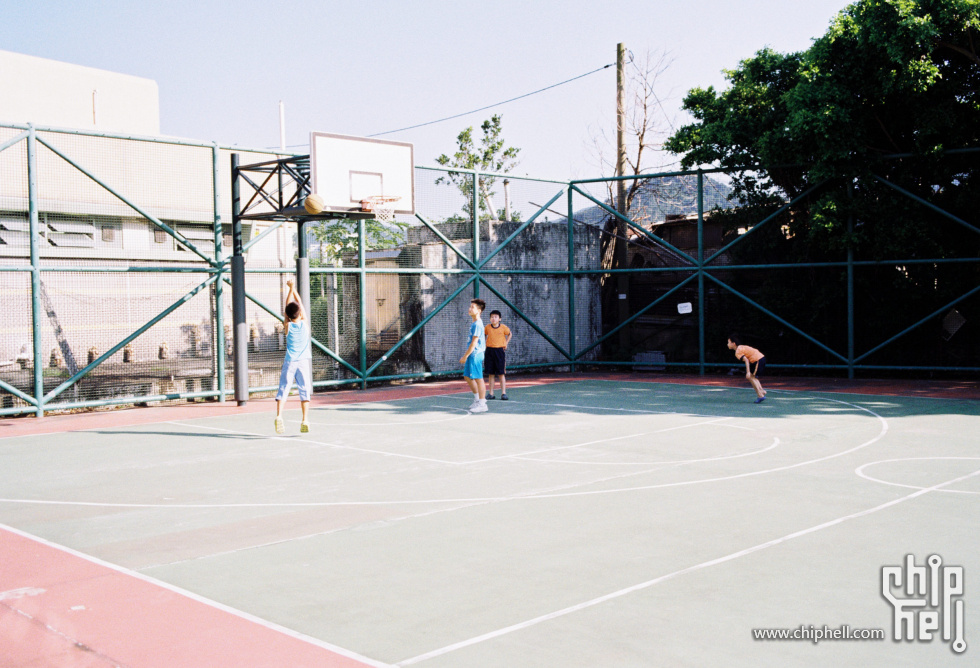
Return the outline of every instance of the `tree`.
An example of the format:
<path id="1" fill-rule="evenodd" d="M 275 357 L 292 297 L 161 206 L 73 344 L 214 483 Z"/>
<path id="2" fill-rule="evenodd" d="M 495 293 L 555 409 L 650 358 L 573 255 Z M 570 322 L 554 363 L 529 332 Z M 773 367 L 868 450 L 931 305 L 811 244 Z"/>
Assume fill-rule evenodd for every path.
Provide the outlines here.
<path id="1" fill-rule="evenodd" d="M 980 41 L 980 0 L 860 0 L 840 12 L 826 33 L 805 52 L 781 55 L 766 48 L 725 74 L 732 86 L 722 92 L 698 88 L 690 91 L 683 104 L 697 121 L 680 129 L 665 143 L 668 150 L 683 154 L 682 166 L 716 163 L 732 175 L 735 195 L 744 204 L 767 207 L 785 196 L 792 198 L 831 177 L 877 175 L 905 182 L 922 195 L 960 199 L 969 177 L 953 161 L 883 162 L 882 157 L 899 152 L 928 157 L 947 149 L 980 145 L 980 61 L 976 48 Z M 840 193 L 826 192 L 813 202 L 808 215 L 794 217 L 791 233 L 826 246 L 840 245 L 843 220 L 859 212 L 850 205 L 841 205 Z"/>
<path id="2" fill-rule="evenodd" d="M 671 123 L 664 113 L 662 102 L 656 91 L 659 77 L 669 68 L 673 60 L 666 51 L 655 52 L 647 51 L 641 61 L 637 62 L 630 52 L 629 60 L 624 69 L 625 87 L 625 154 L 626 167 L 630 175 L 637 175 L 663 166 L 650 164 L 651 158 L 660 152 Z M 591 142 L 601 173 L 605 176 L 615 175 L 617 144 L 601 129 L 592 134 Z M 624 210 L 629 214 L 635 198 L 644 184 L 645 180 L 631 180 L 626 190 Z M 615 182 L 607 182 L 609 202 L 614 202 Z"/>
<path id="3" fill-rule="evenodd" d="M 436 162 L 445 167 L 495 173 L 507 173 L 518 164 L 517 158 L 520 148 L 506 147 L 502 136 L 502 117 L 494 114 L 490 119 L 483 122 L 481 126 L 482 135 L 479 147 L 475 146 L 472 126 L 465 129 L 457 135 L 457 150 L 452 157 L 443 154 L 436 158 Z M 486 217 L 499 219 L 503 217 L 502 212 L 495 208 L 492 197 L 496 194 L 492 189 L 498 177 L 482 174 L 478 177 L 479 197 L 479 211 L 486 212 Z M 453 183 L 464 196 L 463 212 L 472 218 L 473 179 L 470 175 L 450 171 L 447 175 L 437 178 L 436 183 Z"/>
<path id="4" fill-rule="evenodd" d="M 732 249 L 735 263 L 842 260 L 850 253 L 859 259 L 974 257 L 980 250 L 977 233 L 931 213 L 921 199 L 964 220 L 974 220 L 980 201 L 975 158 L 955 155 L 949 149 L 980 147 L 980 0 L 859 0 L 838 13 L 826 33 L 804 51 L 784 55 L 765 48 L 726 73 L 728 89 L 694 88 L 683 101 L 694 122 L 677 130 L 664 146 L 682 156 L 682 167 L 715 163 L 729 172 L 739 209 L 714 214 L 728 220 L 729 231 L 752 226 L 784 203 L 809 191 L 778 222 Z M 967 265 L 903 264 L 899 261 L 860 271 L 854 281 L 866 344 L 880 343 L 882 332 L 895 332 L 976 284 L 975 270 Z M 844 332 L 814 304 L 842 303 L 844 274 L 808 282 L 807 302 L 781 312 L 790 322 L 820 321 L 818 337 L 842 349 Z M 790 303 L 794 287 L 772 279 L 765 284 L 745 287 L 765 304 Z M 750 282 L 743 271 L 731 284 Z M 896 185 L 921 201 L 896 193 Z M 919 340 L 921 350 L 936 345 Z M 921 328 L 911 336 L 926 336 Z"/>
<path id="5" fill-rule="evenodd" d="M 320 220 L 310 226 L 311 233 L 319 244 L 321 255 L 325 262 L 329 263 L 345 254 L 356 253 L 358 249 L 358 221 L 349 219 Z M 409 224 L 396 220 L 386 223 L 371 218 L 365 220 L 365 250 L 374 250 L 397 247 L 404 241 L 404 231 Z"/>
<path id="6" fill-rule="evenodd" d="M 680 129 L 665 143 L 668 150 L 683 154 L 682 166 L 716 163 L 732 175 L 735 196 L 742 204 L 766 207 L 834 177 L 867 178 L 871 173 L 904 184 L 921 196 L 950 201 L 963 211 L 976 196 L 969 193 L 975 170 L 964 171 L 955 160 L 935 158 L 945 149 L 980 146 L 980 12 L 980 0 L 860 0 L 839 13 L 826 33 L 805 52 L 781 55 L 766 48 L 725 74 L 731 85 L 726 91 L 695 88 L 685 98 L 684 107 L 697 121 Z M 858 207 L 861 194 L 872 195 L 867 186 L 856 198 L 840 196 L 846 184 L 839 180 L 811 202 L 807 215 L 793 216 L 791 233 L 828 251 L 842 248 L 844 221 L 861 213 Z M 870 254 L 881 257 L 889 237 L 902 236 L 894 227 L 888 236 L 852 238 L 853 242 L 874 242 Z M 898 153 L 924 157 L 918 161 L 881 160 L 885 156 Z"/>
<path id="7" fill-rule="evenodd" d="M 736 189 L 741 196 L 778 186 L 791 197 L 815 181 L 834 175 L 867 171 L 882 155 L 908 152 L 922 155 L 980 144 L 980 61 L 976 48 L 980 41 L 980 0 L 860 0 L 840 12 L 827 32 L 805 52 L 781 55 L 766 48 L 725 74 L 732 86 L 723 92 L 695 87 L 685 98 L 684 107 L 697 121 L 680 129 L 666 142 L 666 149 L 682 154 L 683 167 L 715 163 L 736 175 Z M 779 165 L 806 165 L 804 176 L 796 170 L 780 172 Z M 762 178 L 746 178 L 748 169 L 763 165 Z"/>
<path id="8" fill-rule="evenodd" d="M 318 220 L 308 227 L 318 246 L 321 256 L 310 264 L 315 267 L 342 265 L 344 255 L 356 254 L 358 250 L 358 221 L 347 219 Z M 404 241 L 405 231 L 410 225 L 395 219 L 385 224 L 372 218 L 365 220 L 365 251 L 399 247 Z M 323 295 L 328 290 L 324 282 L 325 274 L 316 274 L 311 280 L 311 293 Z M 339 282 L 337 273 L 331 275 L 332 290 L 336 290 Z"/>

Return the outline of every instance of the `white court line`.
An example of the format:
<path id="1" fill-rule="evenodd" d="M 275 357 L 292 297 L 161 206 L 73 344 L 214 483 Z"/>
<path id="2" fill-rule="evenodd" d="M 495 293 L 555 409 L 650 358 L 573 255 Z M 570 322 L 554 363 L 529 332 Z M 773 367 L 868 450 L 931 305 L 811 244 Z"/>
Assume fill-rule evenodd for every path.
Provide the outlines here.
<path id="1" fill-rule="evenodd" d="M 179 587 L 105 561 L 70 548 L 0 523 L 0 529 L 74 556 L 83 560 L 175 593 L 198 602 L 307 643 L 378 668 L 392 668 L 391 664 L 384 663 L 306 635 L 220 603 Z"/>
<path id="2" fill-rule="evenodd" d="M 738 458 L 757 455 L 776 448 L 780 443 L 779 438 L 774 438 L 773 443 L 765 448 L 740 454 L 719 456 L 718 457 L 684 460 L 669 460 L 657 462 L 640 462 L 642 461 L 626 462 L 586 461 L 553 459 L 526 457 L 515 457 L 513 458 L 529 461 L 560 464 L 605 465 L 662 465 L 683 464 L 700 463 Z"/>
<path id="3" fill-rule="evenodd" d="M 716 423 L 732 419 L 732 417 L 719 417 L 719 418 L 708 420 L 701 422 L 697 422 L 679 426 L 661 429 L 652 433 L 662 433 L 693 427 Z"/>
<path id="4" fill-rule="evenodd" d="M 249 545 L 219 552 L 212 553 L 166 563 L 154 564 L 140 567 L 138 571 L 145 571 L 157 568 L 168 567 L 201 560 L 225 556 L 262 548 L 315 538 L 354 529 L 359 525 L 337 527 L 333 529 L 298 536 L 294 536 L 264 543 Z M 451 508 L 440 508 L 415 514 L 381 520 L 386 525 L 408 520 L 422 518 L 432 515 L 460 510 L 485 504 L 489 502 L 481 502 L 461 505 Z"/>
<path id="5" fill-rule="evenodd" d="M 596 440 L 578 444 L 533 450 L 515 454 L 502 455 L 474 460 L 467 460 L 457 462 L 374 450 L 321 442 L 306 438 L 301 439 L 305 442 L 314 443 L 339 448 L 384 455 L 402 457 L 456 466 L 465 466 L 506 459 L 521 458 L 527 455 L 581 447 L 676 430 L 710 424 L 732 419 L 732 416 L 716 417 L 714 419 L 647 432 L 624 436 Z M 224 432 L 256 436 L 264 436 L 257 433 L 240 431 L 208 426 L 202 427 Z M 294 437 L 267 436 L 271 439 L 294 441 Z M 174 421 L 168 423 L 183 426 L 194 427 L 195 425 Z M 463 410 L 450 406 L 435 406 L 452 410 Z M 690 414 L 670 413 L 677 415 L 688 415 Z M 639 461 L 638 465 L 648 465 Z"/>
<path id="6" fill-rule="evenodd" d="M 720 416 L 707 415 L 703 416 L 695 414 L 685 413 L 679 413 L 675 411 L 658 411 L 643 409 L 631 409 L 592 405 L 588 406 L 561 403 L 535 402 L 516 400 L 509 400 L 507 405 L 550 406 L 548 407 L 571 408 L 598 411 L 611 411 L 652 414 L 675 415 L 692 415 L 698 417 L 724 417 Z M 465 399 L 465 397 L 449 397 L 454 398 Z"/>
<path id="7" fill-rule="evenodd" d="M 337 444 L 315 440 L 307 437 L 270 435 L 261 433 L 236 430 L 204 425 L 190 424 L 177 421 L 166 421 L 167 424 L 196 428 L 209 429 L 222 432 L 250 436 L 258 436 L 273 440 L 287 441 L 293 443 L 299 442 L 378 455 L 403 458 L 442 464 L 452 465 L 457 463 L 451 461 L 405 454 Z"/>
<path id="8" fill-rule="evenodd" d="M 760 419 L 744 416 L 723 416 L 719 415 L 672 411 L 663 411 L 644 409 L 631 409 L 592 405 L 588 406 L 571 404 L 521 401 L 522 400 L 510 400 L 507 404 L 514 405 L 543 406 L 567 408 L 596 411 L 611 411 L 635 413 L 654 415 L 673 415 L 689 417 L 730 419 L 737 417 L 746 420 Z M 751 430 L 752 428 L 731 426 L 731 428 L 738 428 Z M 466 397 L 449 397 L 464 400 Z M 834 401 L 820 397 L 821 400 Z M 504 404 L 496 404 L 502 408 Z"/>
<path id="9" fill-rule="evenodd" d="M 568 483 L 525 493 L 516 497 L 506 497 L 487 499 L 482 499 L 448 508 L 441 508 L 410 515 L 379 520 L 387 525 L 402 521 L 421 518 L 442 513 L 453 512 L 483 505 L 506 502 L 518 497 L 544 493 L 607 482 L 613 480 L 643 475 L 661 470 L 664 467 L 659 465 L 654 468 L 618 474 L 597 479 Z M 356 526 L 340 527 L 335 529 L 259 544 L 252 545 L 163 564 L 157 564 L 141 567 L 140 570 L 146 570 L 237 553 L 255 549 L 308 539 L 354 529 Z"/>
<path id="10" fill-rule="evenodd" d="M 665 431 L 715 422 L 732 418 L 720 418 L 703 423 L 697 423 L 655 431 L 592 441 L 583 443 L 529 451 L 515 455 L 504 455 L 474 460 L 452 461 L 361 448 L 317 441 L 307 438 L 301 438 L 302 442 L 327 446 L 342 449 L 347 449 L 362 452 L 407 458 L 455 466 L 463 466 L 519 457 L 524 455 L 585 446 L 648 435 Z M 209 426 L 200 426 L 203 428 L 230 433 L 254 436 L 265 436 L 261 434 Z M 295 437 L 275 436 L 266 436 L 272 440 L 284 440 L 295 443 Z M 192 427 L 198 426 L 170 420 L 169 424 Z"/>
<path id="11" fill-rule="evenodd" d="M 852 448 L 821 457 L 778 467 L 719 477 L 660 484 L 602 490 L 520 496 L 431 499 L 398 500 L 354 501 L 261 503 L 198 504 L 163 504 L 88 502 L 0 498 L 0 503 L 11 503 L 45 505 L 141 508 L 220 508 L 325 507 L 391 505 L 410 505 L 432 503 L 457 503 L 562 498 L 632 492 L 727 481 L 785 471 L 826 461 L 852 453 L 874 444 L 885 436 L 889 429 L 887 421 L 872 410 L 834 399 L 825 400 L 853 406 L 878 418 L 882 426 L 877 436 Z"/>
<path id="12" fill-rule="evenodd" d="M 433 405 L 432 408 L 439 408 L 463 412 L 463 415 L 439 419 L 423 421 L 405 421 L 397 422 L 379 421 L 367 423 L 349 423 L 313 421 L 309 419 L 309 424 L 333 428 L 372 426 L 386 427 L 396 425 L 426 425 L 458 420 L 466 418 L 472 415 L 469 411 L 457 407 L 447 406 Z M 296 423 L 300 421 L 290 419 L 285 422 Z"/>
<path id="13" fill-rule="evenodd" d="M 466 463 L 470 464 L 481 463 L 503 459 L 522 458 L 527 455 L 543 453 L 576 448 L 602 443 L 606 443 L 621 440 L 640 437 L 680 429 L 714 423 L 719 421 L 731 419 L 730 417 L 725 417 L 703 422 L 684 425 L 652 431 L 623 436 L 613 437 L 577 444 L 547 448 L 523 452 L 514 454 L 502 455 L 476 460 L 471 460 Z"/>
<path id="14" fill-rule="evenodd" d="M 475 460 L 470 460 L 467 464 L 474 464 L 500 460 L 520 458 L 527 455 L 550 452 L 567 449 L 583 447 L 603 443 L 610 443 L 615 441 L 629 439 L 647 435 L 649 433 L 637 433 L 628 435 L 613 437 L 570 445 L 562 446 L 557 446 L 513 454 L 502 455 Z"/>
<path id="15" fill-rule="evenodd" d="M 908 495 L 865 510 L 840 517 L 724 556 L 695 565 L 571 606 L 441 648 L 396 663 L 397 666 L 407 666 L 496 638 L 592 607 L 600 604 L 653 586 L 680 576 L 725 563 L 840 524 L 855 519 L 867 516 L 935 491 L 939 491 L 944 487 L 980 475 L 980 469 L 969 474 L 915 492 Z"/>
<path id="16" fill-rule="evenodd" d="M 855 472 L 858 476 L 872 482 L 904 488 L 919 490 L 926 489 L 920 486 L 905 484 L 875 478 L 864 473 L 864 469 L 878 464 L 896 462 L 919 461 L 952 460 L 961 460 L 976 461 L 980 459 L 976 457 L 930 457 L 908 458 L 881 460 L 867 463 L 857 468 Z M 976 495 L 980 492 L 965 490 L 937 490 L 944 493 Z"/>

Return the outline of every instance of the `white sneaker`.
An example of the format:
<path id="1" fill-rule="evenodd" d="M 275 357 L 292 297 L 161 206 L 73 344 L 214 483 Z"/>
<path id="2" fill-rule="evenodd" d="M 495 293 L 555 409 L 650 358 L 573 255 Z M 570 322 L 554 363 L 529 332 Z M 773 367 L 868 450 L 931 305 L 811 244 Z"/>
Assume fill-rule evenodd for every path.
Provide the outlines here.
<path id="1" fill-rule="evenodd" d="M 472 411 L 476 408 L 482 403 L 479 399 L 474 399 L 472 403 L 469 406 L 467 410 Z"/>
<path id="2" fill-rule="evenodd" d="M 469 412 L 476 413 L 488 412 L 488 408 L 485 399 L 484 401 L 476 402 L 477 404 L 476 406 L 471 408 Z"/>

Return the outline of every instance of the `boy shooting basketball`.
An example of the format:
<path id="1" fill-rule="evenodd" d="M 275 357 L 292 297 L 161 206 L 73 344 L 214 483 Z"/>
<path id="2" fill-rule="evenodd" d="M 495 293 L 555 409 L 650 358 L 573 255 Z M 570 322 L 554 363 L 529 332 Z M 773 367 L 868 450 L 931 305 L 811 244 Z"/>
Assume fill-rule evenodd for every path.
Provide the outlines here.
<path id="1" fill-rule="evenodd" d="M 728 337 L 728 348 L 735 351 L 736 359 L 740 359 L 744 360 L 746 371 L 746 378 L 754 388 L 757 394 L 757 398 L 754 403 L 761 403 L 765 400 L 766 394 L 757 377 L 764 370 L 766 361 L 764 355 L 758 350 L 749 346 L 741 344 L 737 335 L 733 334 Z"/>
<path id="2" fill-rule="evenodd" d="M 506 371 L 505 352 L 511 337 L 511 330 L 501 323 L 501 313 L 497 309 L 490 312 L 490 324 L 485 327 L 486 346 L 485 359 L 486 371 L 489 381 L 489 386 L 485 399 L 495 399 L 494 392 L 495 376 L 499 376 L 501 389 L 501 400 L 507 400 L 505 375 Z"/>
<path id="3" fill-rule="evenodd" d="M 310 334 L 302 303 L 293 281 L 287 281 L 288 292 L 283 320 L 286 340 L 286 353 L 282 367 L 278 391 L 276 396 L 277 404 L 277 414 L 275 420 L 275 432 L 281 435 L 284 431 L 282 414 L 292 383 L 295 377 L 300 399 L 302 412 L 301 433 L 309 433 L 308 411 L 312 389 L 312 360 Z"/>
<path id="4" fill-rule="evenodd" d="M 488 410 L 485 398 L 485 384 L 483 378 L 483 371 L 484 353 L 486 346 L 485 331 L 481 316 L 486 304 L 482 299 L 473 299 L 470 303 L 468 313 L 472 321 L 469 329 L 470 339 L 468 348 L 459 362 L 464 367 L 463 376 L 474 395 L 474 400 L 468 410 L 474 413 L 484 412 Z"/>

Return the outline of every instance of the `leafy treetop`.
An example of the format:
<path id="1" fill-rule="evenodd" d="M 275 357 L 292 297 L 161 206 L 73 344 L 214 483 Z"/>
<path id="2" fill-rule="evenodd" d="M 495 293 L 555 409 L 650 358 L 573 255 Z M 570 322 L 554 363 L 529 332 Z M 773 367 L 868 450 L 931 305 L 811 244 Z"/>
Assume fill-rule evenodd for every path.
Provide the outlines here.
<path id="1" fill-rule="evenodd" d="M 683 154 L 682 165 L 715 164 L 743 176 L 734 183 L 739 196 L 774 184 L 792 196 L 812 182 L 836 174 L 861 172 L 883 155 L 899 153 L 930 154 L 946 149 L 980 145 L 980 56 L 980 0 L 860 0 L 841 11 L 824 34 L 806 51 L 784 55 L 765 48 L 725 74 L 732 86 L 720 93 L 712 87 L 691 89 L 683 103 L 696 121 L 679 129 L 664 145 L 670 151 Z M 750 165 L 769 166 L 761 181 L 746 178 L 744 168 Z M 779 171 L 775 165 L 803 165 L 806 171 Z"/>
<path id="2" fill-rule="evenodd" d="M 489 119 L 484 121 L 480 127 L 482 133 L 479 146 L 475 144 L 473 126 L 465 128 L 457 137 L 457 150 L 451 157 L 444 153 L 435 159 L 437 163 L 448 168 L 474 170 L 479 172 L 506 173 L 518 164 L 517 157 L 520 149 L 506 146 L 502 135 L 502 116 L 494 115 Z M 468 216 L 472 216 L 472 177 L 467 174 L 451 172 L 437 179 L 436 183 L 453 183 L 465 197 L 464 210 Z M 493 192 L 492 187 L 496 180 L 494 176 L 481 174 L 479 181 L 480 197 L 479 210 L 490 212 L 494 217 L 499 217 L 492 203 Z"/>

